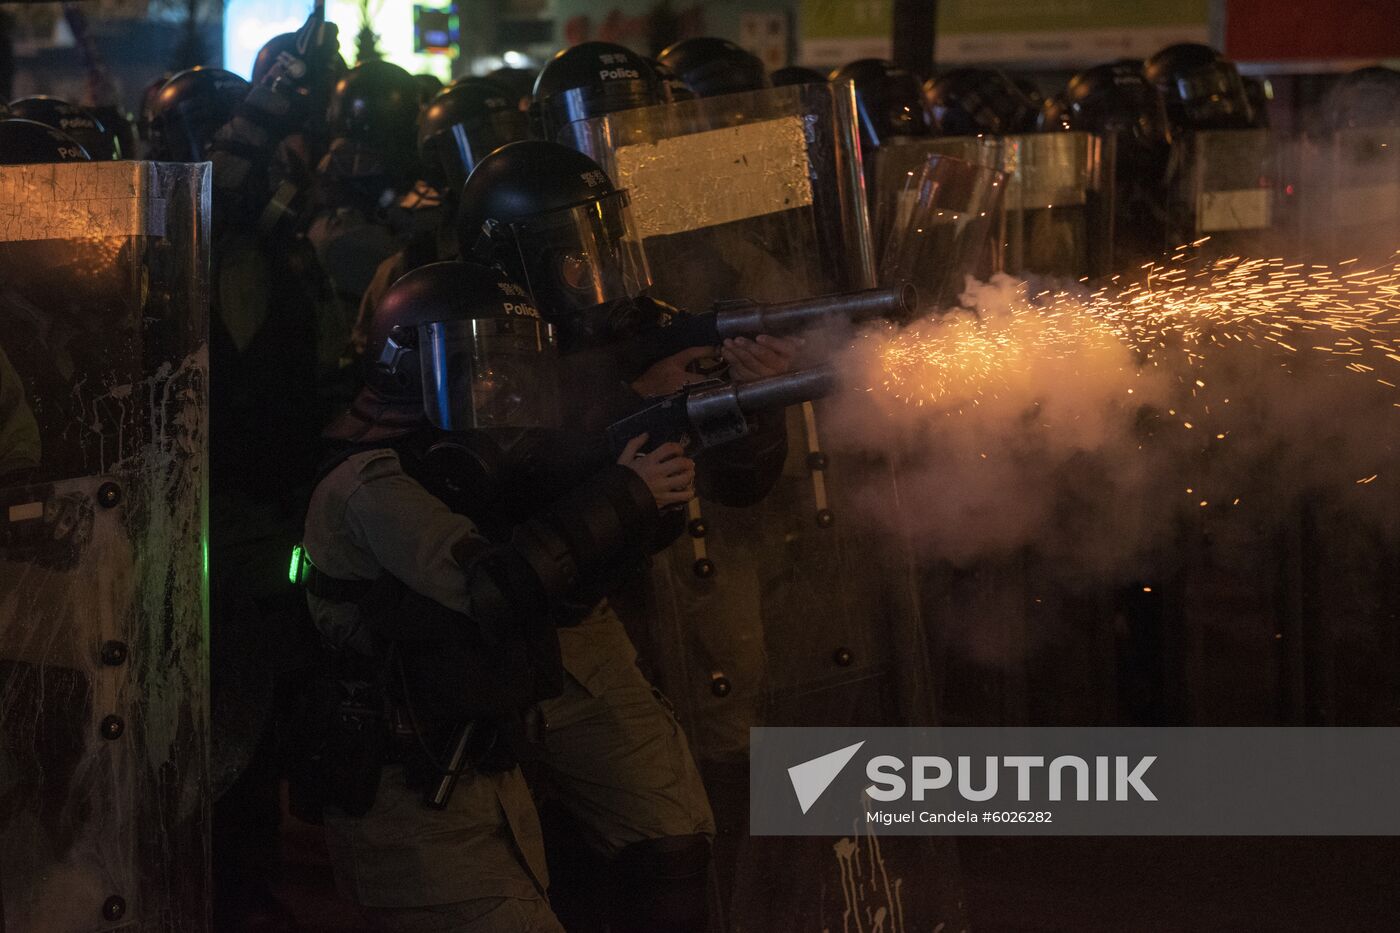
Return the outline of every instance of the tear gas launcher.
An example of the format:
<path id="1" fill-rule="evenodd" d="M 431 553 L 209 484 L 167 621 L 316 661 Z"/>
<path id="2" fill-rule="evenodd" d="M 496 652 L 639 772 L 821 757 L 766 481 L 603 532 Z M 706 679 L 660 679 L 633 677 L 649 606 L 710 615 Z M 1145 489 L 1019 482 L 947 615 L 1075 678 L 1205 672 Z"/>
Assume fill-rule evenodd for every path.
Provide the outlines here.
<path id="1" fill-rule="evenodd" d="M 607 430 L 608 446 L 614 457 L 619 456 L 630 440 L 644 433 L 648 435 L 646 451 L 669 442 L 681 442 L 691 454 L 749 435 L 751 416 L 822 398 L 831 393 L 837 386 L 836 370 L 830 363 L 816 367 L 745 382 L 709 380 L 690 384 L 669 395 L 649 399 L 641 410 L 611 424 Z"/>
<path id="2" fill-rule="evenodd" d="M 641 336 L 650 364 L 689 348 L 720 345 L 725 339 L 766 334 L 782 336 L 832 323 L 858 324 L 879 318 L 907 321 L 917 309 L 918 299 L 917 289 L 909 282 L 894 287 L 867 289 L 789 301 L 764 302 L 748 299 L 718 301 L 708 312 L 675 315 L 666 323 L 648 330 Z"/>

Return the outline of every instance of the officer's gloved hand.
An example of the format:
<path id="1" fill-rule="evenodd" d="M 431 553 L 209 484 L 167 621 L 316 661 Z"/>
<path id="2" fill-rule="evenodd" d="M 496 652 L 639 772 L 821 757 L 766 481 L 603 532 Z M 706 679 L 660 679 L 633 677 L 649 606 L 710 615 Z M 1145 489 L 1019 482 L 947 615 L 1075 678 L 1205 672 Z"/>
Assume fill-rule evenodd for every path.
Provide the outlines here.
<path id="1" fill-rule="evenodd" d="M 334 64 L 339 53 L 338 27 L 313 13 L 298 32 L 294 51 L 283 51 L 248 97 L 248 104 L 272 114 L 289 123 L 314 114 L 317 106 L 327 100 L 335 74 Z"/>
<path id="2" fill-rule="evenodd" d="M 639 452 L 649 439 L 646 433 L 630 439 L 619 457 L 618 464 L 633 470 L 646 484 L 659 510 L 684 504 L 694 497 L 695 471 L 694 461 L 685 456 L 683 446 L 674 442 L 663 444 L 647 454 L 639 456 Z"/>
<path id="3" fill-rule="evenodd" d="M 737 381 L 748 381 L 782 374 L 794 370 L 795 360 L 805 341 L 797 337 L 784 337 L 762 334 L 753 339 L 742 337 L 726 339 L 723 344 L 721 354 L 728 365 L 731 378 Z"/>

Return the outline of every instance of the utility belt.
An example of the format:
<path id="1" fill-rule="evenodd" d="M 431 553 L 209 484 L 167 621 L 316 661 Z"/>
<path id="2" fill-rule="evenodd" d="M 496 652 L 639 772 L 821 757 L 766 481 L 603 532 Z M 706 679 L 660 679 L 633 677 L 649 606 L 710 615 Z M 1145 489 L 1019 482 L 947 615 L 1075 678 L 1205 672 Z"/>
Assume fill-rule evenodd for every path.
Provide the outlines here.
<path id="1" fill-rule="evenodd" d="M 309 679 L 290 723 L 287 739 L 292 813 L 305 821 L 319 823 L 328 804 L 352 816 L 363 816 L 373 805 L 384 766 L 402 765 L 409 788 L 422 791 L 425 807 L 445 808 L 457 781 L 466 774 L 506 771 L 537 755 L 544 725 L 536 709 L 540 678 L 531 674 L 532 656 L 526 644 L 488 647 L 472 642 L 462 616 L 412 592 L 390 576 L 375 581 L 338 579 L 324 574 L 299 553 L 294 554 L 291 577 L 319 599 L 357 605 L 379 648 L 373 657 L 324 645 L 318 672 Z M 432 613 L 448 613 L 464 637 L 447 640 L 387 640 L 381 635 L 411 626 L 397 624 L 405 614 L 415 617 L 421 630 L 433 633 Z"/>
<path id="2" fill-rule="evenodd" d="M 326 668 L 308 680 L 289 721 L 286 736 L 291 812 L 309 823 L 321 824 L 326 806 L 332 806 L 351 816 L 363 816 L 373 807 L 384 767 L 402 766 L 408 788 L 422 792 L 425 807 L 445 809 L 457 781 L 466 774 L 503 772 L 538 756 L 545 723 L 535 707 L 508 718 L 451 721 L 425 717 L 406 696 L 392 687 L 397 662 L 391 650 L 384 670 L 371 677 L 347 672 L 346 667 L 361 667 L 369 659 L 360 657 L 347 666 L 345 653 L 326 649 Z"/>

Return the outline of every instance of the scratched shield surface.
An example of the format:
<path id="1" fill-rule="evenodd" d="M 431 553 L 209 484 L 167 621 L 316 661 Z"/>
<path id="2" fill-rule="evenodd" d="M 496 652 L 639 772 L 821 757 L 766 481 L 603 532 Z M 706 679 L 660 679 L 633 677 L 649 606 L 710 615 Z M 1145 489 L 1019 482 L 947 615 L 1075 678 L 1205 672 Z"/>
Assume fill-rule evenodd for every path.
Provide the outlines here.
<path id="1" fill-rule="evenodd" d="M 921 313 L 928 314 L 956 306 L 969 276 L 985 280 L 992 272 L 1000 253 L 998 244 L 1007 174 L 1001 169 L 999 141 L 980 137 L 919 140 L 878 150 L 875 171 L 866 173 L 871 177 L 870 202 L 881 286 L 910 281 L 918 288 Z M 978 145 L 952 148 L 963 155 L 950 155 L 939 146 L 965 140 Z M 985 157 L 989 148 L 994 157 Z"/>
<path id="2" fill-rule="evenodd" d="M 1201 248 L 1220 256 L 1238 255 L 1262 257 L 1278 255 L 1281 244 L 1276 223 L 1279 191 L 1277 187 L 1279 143 L 1269 129 L 1201 130 L 1174 140 L 1170 166 L 1171 198 L 1168 213 L 1168 250 L 1207 239 Z"/>
<path id="3" fill-rule="evenodd" d="M 209 204 L 208 166 L 120 162 L 0 167 L 0 906 L 0 928 L 15 931 L 201 931 L 208 925 L 207 636 L 204 566 Z"/>
<path id="4" fill-rule="evenodd" d="M 900 542 L 861 525 L 852 506 L 858 494 L 897 502 L 899 490 L 885 463 L 833 453 L 823 446 L 823 404 L 792 407 L 787 413 L 788 459 L 776 488 L 754 508 L 729 508 L 704 499 L 692 503 L 688 534 L 656 559 L 649 590 L 621 609 L 649 673 L 675 704 L 707 784 L 718 825 L 716 913 L 724 930 L 924 930 L 961 928 L 960 883 L 951 841 L 931 839 L 875 839 L 856 831 L 841 839 L 750 838 L 748 796 L 749 728 L 764 725 L 885 725 L 933 722 L 935 715 L 912 565 Z M 568 127 L 562 139 L 593 156 L 628 193 L 655 283 L 650 293 L 687 311 L 703 311 L 719 299 L 786 300 L 874 286 L 876 273 L 851 85 L 786 87 L 621 112 Z"/>

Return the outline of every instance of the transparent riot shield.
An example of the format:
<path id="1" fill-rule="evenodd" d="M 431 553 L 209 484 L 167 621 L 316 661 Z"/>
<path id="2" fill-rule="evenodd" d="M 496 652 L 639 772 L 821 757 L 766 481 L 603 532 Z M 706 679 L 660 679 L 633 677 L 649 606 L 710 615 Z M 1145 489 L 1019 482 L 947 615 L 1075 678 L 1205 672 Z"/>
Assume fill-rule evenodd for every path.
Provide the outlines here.
<path id="1" fill-rule="evenodd" d="M 638 109 L 572 125 L 571 141 L 601 164 L 619 187 L 630 190 L 633 210 L 654 274 L 653 296 L 690 310 L 703 310 L 714 301 L 738 296 L 761 298 L 795 297 L 866 286 L 873 270 L 867 214 L 863 207 L 859 148 L 849 133 L 850 102 L 843 90 L 809 84 Z"/>
<path id="2" fill-rule="evenodd" d="M 1102 275 L 1108 268 L 1106 242 L 1095 234 L 1111 223 L 1112 187 L 1105 183 L 1100 138 L 1085 132 L 1012 135 L 1003 139 L 1003 165 L 1008 177 L 1003 203 L 1002 270 L 1014 275 L 1035 274 L 1074 278 Z"/>
<path id="3" fill-rule="evenodd" d="M 208 929 L 207 663 L 204 546 L 209 187 L 206 166 L 123 162 L 0 167 L 0 515 L 0 893 L 4 930 L 58 933 L 115 929 L 183 933 Z"/>
<path id="4" fill-rule="evenodd" d="M 787 410 L 787 462 L 777 486 L 756 506 L 736 509 L 706 499 L 692 505 L 688 535 L 656 560 L 649 602 L 627 619 L 653 677 L 678 707 L 716 812 L 717 913 L 725 930 L 821 931 L 843 914 L 873 930 L 872 918 L 900 916 L 910 930 L 961 925 L 955 854 L 950 839 L 798 839 L 748 836 L 748 741 L 751 726 L 927 723 L 934 720 L 924 640 L 907 551 L 857 524 L 847 507 L 858 492 L 895 501 L 896 489 L 887 465 L 834 457 L 822 449 L 820 403 Z M 652 268 L 654 296 L 693 311 L 725 298 L 791 299 L 874 285 L 875 269 L 856 128 L 853 89 L 846 86 L 794 86 L 622 112 L 575 126 L 572 138 L 628 190 Z M 876 861 L 899 893 L 897 904 L 863 887 L 853 903 L 852 862 L 867 871 Z"/>
<path id="5" fill-rule="evenodd" d="M 1301 202 L 1295 219 L 1298 248 L 1311 255 L 1340 261 L 1351 258 L 1374 261 L 1386 261 L 1400 245 L 1400 128 L 1346 129 L 1323 141 L 1301 143 L 1295 198 Z"/>
<path id="6" fill-rule="evenodd" d="M 1175 141 L 1173 145 L 1167 250 L 1204 240 L 1200 246 L 1208 253 L 1224 255 L 1267 256 L 1276 254 L 1277 243 L 1274 234 L 1276 188 L 1275 183 L 1275 140 L 1267 129 L 1198 131 Z"/>
<path id="7" fill-rule="evenodd" d="M 980 275 L 989 257 L 993 231 L 997 228 L 1006 176 L 1003 172 L 949 156 L 929 155 L 921 165 L 907 169 L 882 160 L 877 186 L 880 196 L 876 206 L 876 229 L 880 247 L 879 283 L 886 286 L 909 280 L 918 287 L 921 314 L 955 307 L 968 277 Z"/>
<path id="8" fill-rule="evenodd" d="M 883 246 L 883 237 L 891 227 L 887 212 L 896 206 L 899 193 L 905 190 L 908 178 L 919 173 L 931 157 L 941 156 L 998 171 L 1003 169 L 1002 139 L 991 136 L 964 137 L 900 138 L 871 152 L 867 157 L 872 163 L 867 172 L 873 231 L 878 256 Z"/>

